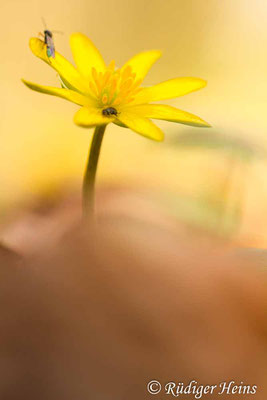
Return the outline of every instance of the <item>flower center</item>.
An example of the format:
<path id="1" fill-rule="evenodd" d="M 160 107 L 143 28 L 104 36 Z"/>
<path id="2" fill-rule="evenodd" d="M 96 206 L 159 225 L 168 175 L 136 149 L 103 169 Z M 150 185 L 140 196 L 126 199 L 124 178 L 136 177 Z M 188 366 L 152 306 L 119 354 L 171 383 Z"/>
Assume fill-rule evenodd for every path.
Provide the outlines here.
<path id="1" fill-rule="evenodd" d="M 97 72 L 93 66 L 92 71 L 92 80 L 89 84 L 92 92 L 95 95 L 99 102 L 99 107 L 115 106 L 132 102 L 134 100 L 134 96 L 140 91 L 139 85 L 141 84 L 141 80 L 136 80 L 136 74 L 132 72 L 132 68 L 130 66 L 120 69 L 115 69 L 115 63 L 116 62 L 112 61 L 105 72 Z"/>

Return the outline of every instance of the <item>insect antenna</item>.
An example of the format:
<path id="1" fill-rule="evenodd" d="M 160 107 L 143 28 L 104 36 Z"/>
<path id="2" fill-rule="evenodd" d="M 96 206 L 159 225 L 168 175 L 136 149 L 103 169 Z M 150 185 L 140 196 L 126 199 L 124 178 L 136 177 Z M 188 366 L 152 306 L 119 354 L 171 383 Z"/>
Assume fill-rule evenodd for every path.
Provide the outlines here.
<path id="1" fill-rule="evenodd" d="M 54 34 L 54 33 L 59 34 L 64 34 L 64 32 L 62 31 L 54 30 L 50 31 Z"/>
<path id="2" fill-rule="evenodd" d="M 41 17 L 41 19 L 45 29 L 47 29 L 47 25 L 45 20 L 44 17 Z"/>

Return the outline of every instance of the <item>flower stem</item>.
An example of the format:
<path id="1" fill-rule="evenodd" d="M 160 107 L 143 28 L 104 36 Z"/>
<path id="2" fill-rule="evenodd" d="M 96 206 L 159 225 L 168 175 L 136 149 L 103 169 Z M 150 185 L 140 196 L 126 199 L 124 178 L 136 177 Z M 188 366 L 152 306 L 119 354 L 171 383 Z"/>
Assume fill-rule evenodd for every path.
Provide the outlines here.
<path id="1" fill-rule="evenodd" d="M 93 137 L 88 157 L 88 159 L 83 182 L 83 213 L 84 217 L 93 216 L 94 212 L 94 202 L 95 180 L 99 157 L 102 141 L 106 127 L 106 125 L 99 125 L 101 126 L 96 126 Z"/>

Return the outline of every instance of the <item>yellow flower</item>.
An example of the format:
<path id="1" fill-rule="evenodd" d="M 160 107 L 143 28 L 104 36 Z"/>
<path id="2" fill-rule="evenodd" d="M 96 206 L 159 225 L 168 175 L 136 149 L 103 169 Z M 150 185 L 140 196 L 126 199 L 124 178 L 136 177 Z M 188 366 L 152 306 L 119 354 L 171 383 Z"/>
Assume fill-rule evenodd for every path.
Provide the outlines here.
<path id="1" fill-rule="evenodd" d="M 82 106 L 75 114 L 74 121 L 78 126 L 91 127 L 113 123 L 130 129 L 153 140 L 161 141 L 164 137 L 163 132 L 149 119 L 157 119 L 180 123 L 193 126 L 206 127 L 210 125 L 193 114 L 166 105 L 154 104 L 149 103 L 181 96 L 204 87 L 207 81 L 197 78 L 174 78 L 150 87 L 141 87 L 142 81 L 153 64 L 161 55 L 160 51 L 154 50 L 140 53 L 132 58 L 121 68 L 116 68 L 114 60 L 108 65 L 106 65 L 99 51 L 87 37 L 79 33 L 71 34 L 70 44 L 76 68 L 56 51 L 55 57 L 48 57 L 45 43 L 37 38 L 30 39 L 30 47 L 33 53 L 47 63 L 58 72 L 62 83 L 62 88 L 44 86 L 22 80 L 28 87 L 39 92 L 61 97 Z"/>

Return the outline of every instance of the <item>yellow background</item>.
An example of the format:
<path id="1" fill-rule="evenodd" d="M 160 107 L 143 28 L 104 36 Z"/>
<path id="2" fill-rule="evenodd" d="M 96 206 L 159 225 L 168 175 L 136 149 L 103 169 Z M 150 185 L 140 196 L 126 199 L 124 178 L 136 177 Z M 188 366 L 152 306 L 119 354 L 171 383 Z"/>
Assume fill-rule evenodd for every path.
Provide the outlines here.
<path id="1" fill-rule="evenodd" d="M 0 199 L 2 212 L 14 205 L 26 201 L 39 194 L 48 192 L 64 184 L 80 187 L 92 132 L 75 126 L 72 121 L 76 106 L 61 99 L 38 94 L 27 89 L 20 81 L 21 77 L 40 84 L 58 85 L 54 71 L 31 54 L 28 45 L 29 38 L 44 29 L 41 18 L 45 18 L 49 30 L 61 30 L 64 34 L 55 34 L 56 49 L 67 58 L 71 58 L 68 40 L 70 33 L 77 31 L 87 34 L 100 50 L 107 62 L 114 58 L 118 67 L 137 52 L 148 49 L 159 49 L 163 51 L 163 56 L 152 69 L 146 79 L 145 84 L 153 84 L 176 76 L 197 76 L 208 80 L 207 88 L 167 103 L 196 114 L 212 124 L 212 129 L 195 129 L 195 134 L 223 135 L 225 141 L 234 141 L 233 149 L 228 146 L 226 151 L 220 149 L 190 146 L 180 147 L 178 138 L 180 134 L 192 133 L 192 128 L 165 122 L 159 123 L 166 135 L 165 143 L 154 143 L 132 132 L 113 125 L 108 127 L 102 151 L 98 178 L 99 182 L 144 187 L 163 196 L 170 193 L 172 205 L 181 194 L 186 199 L 207 199 L 208 209 L 213 201 L 218 204 L 227 197 L 227 208 L 238 202 L 239 221 L 232 234 L 242 244 L 254 246 L 267 246 L 267 215 L 266 211 L 267 177 L 265 154 L 267 139 L 267 51 L 267 2 L 263 0 L 145 0 L 47 1 L 10 0 L 1 2 L 1 108 L 0 131 Z M 235 155 L 235 148 L 242 144 L 253 149 L 254 158 L 248 160 Z"/>

